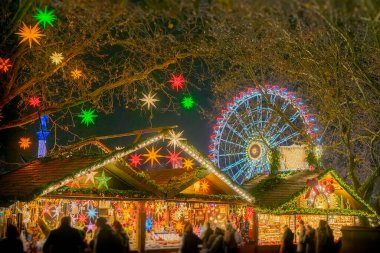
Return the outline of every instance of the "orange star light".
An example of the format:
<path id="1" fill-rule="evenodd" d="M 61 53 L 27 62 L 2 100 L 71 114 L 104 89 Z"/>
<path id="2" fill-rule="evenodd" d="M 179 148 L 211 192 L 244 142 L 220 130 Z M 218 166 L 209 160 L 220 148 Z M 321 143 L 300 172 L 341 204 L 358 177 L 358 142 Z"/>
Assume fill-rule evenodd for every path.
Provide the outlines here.
<path id="1" fill-rule="evenodd" d="M 21 38 L 22 39 L 19 44 L 20 44 L 28 40 L 30 48 L 32 47 L 32 43 L 33 41 L 37 43 L 38 44 L 40 44 L 38 40 L 41 39 L 42 36 L 46 36 L 45 35 L 40 33 L 40 30 L 37 23 L 33 28 L 30 25 L 29 27 L 24 23 L 23 22 L 23 27 L 21 28 L 20 29 L 18 33 L 17 33 Z"/>
<path id="2" fill-rule="evenodd" d="M 30 138 L 21 137 L 19 142 L 18 143 L 20 144 L 20 148 L 24 149 L 24 150 L 30 147 L 31 143 Z"/>
<path id="3" fill-rule="evenodd" d="M 194 165 L 193 160 L 189 159 L 184 159 L 183 162 L 183 167 L 187 170 L 192 169 Z"/>
<path id="4" fill-rule="evenodd" d="M 175 226 L 175 227 L 177 231 L 177 232 L 181 232 L 183 229 L 183 223 L 180 221 L 178 221 Z"/>
<path id="5" fill-rule="evenodd" d="M 200 189 L 203 193 L 207 193 L 210 187 L 209 183 L 205 180 L 204 180 L 202 181 L 201 181 L 200 185 Z"/>
<path id="6" fill-rule="evenodd" d="M 82 71 L 77 69 L 73 70 L 72 69 L 71 74 L 72 78 L 75 80 L 79 79 L 82 75 Z"/>
<path id="7" fill-rule="evenodd" d="M 8 58 L 0 58 L 0 72 L 6 73 L 12 65 L 10 62 L 10 59 Z"/>
<path id="8" fill-rule="evenodd" d="M 149 160 L 152 167 L 155 161 L 156 162 L 160 165 L 160 161 L 159 163 L 158 158 L 163 157 L 165 156 L 159 155 L 158 156 L 158 152 L 162 149 L 160 148 L 157 150 L 156 151 L 152 145 L 152 149 L 150 150 L 149 150 L 146 148 L 145 148 L 148 153 L 149 154 L 145 154 L 141 155 L 147 157 L 146 162 L 145 160 L 144 164 L 149 162 Z"/>

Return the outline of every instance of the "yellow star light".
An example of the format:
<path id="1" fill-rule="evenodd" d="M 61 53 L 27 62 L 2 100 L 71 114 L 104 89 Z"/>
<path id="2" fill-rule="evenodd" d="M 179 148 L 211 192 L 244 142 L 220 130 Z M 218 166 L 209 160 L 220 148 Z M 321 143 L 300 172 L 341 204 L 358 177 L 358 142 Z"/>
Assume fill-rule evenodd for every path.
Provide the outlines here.
<path id="1" fill-rule="evenodd" d="M 30 138 L 27 138 L 21 137 L 19 142 L 18 143 L 20 144 L 20 148 L 24 149 L 24 150 L 30 147 L 31 143 Z"/>
<path id="2" fill-rule="evenodd" d="M 42 36 L 46 36 L 45 35 L 40 33 L 40 30 L 37 23 L 33 28 L 30 25 L 29 27 L 24 23 L 23 22 L 23 27 L 20 28 L 18 33 L 17 33 L 22 39 L 19 44 L 20 44 L 28 40 L 29 41 L 30 49 L 32 46 L 32 41 L 37 42 L 35 43 L 40 44 L 38 40 L 41 39 Z"/>
<path id="3" fill-rule="evenodd" d="M 75 80 L 79 79 L 82 75 L 82 71 L 77 69 L 76 67 L 76 69 L 71 71 L 71 75 L 74 80 Z"/>
<path id="4" fill-rule="evenodd" d="M 149 150 L 146 148 L 145 148 L 148 153 L 149 154 L 145 154 L 141 155 L 147 157 L 146 162 L 145 160 L 144 164 L 149 162 L 149 160 L 152 167 L 155 161 L 156 162 L 160 165 L 160 161 L 159 163 L 158 158 L 163 157 L 165 156 L 159 155 L 158 156 L 158 152 L 162 149 L 160 148 L 157 150 L 156 151 L 152 145 L 152 149 L 150 150 Z"/>
<path id="5" fill-rule="evenodd" d="M 61 55 L 63 54 L 61 53 L 54 52 L 50 57 L 52 63 L 57 65 L 63 62 L 61 61 L 65 58 Z"/>
<path id="6" fill-rule="evenodd" d="M 183 229 L 183 223 L 180 221 L 176 223 L 175 227 L 177 231 L 177 232 L 181 232 Z"/>
<path id="7" fill-rule="evenodd" d="M 183 167 L 188 170 L 193 168 L 194 165 L 193 160 L 189 159 L 184 159 L 183 162 Z"/>
<path id="8" fill-rule="evenodd" d="M 99 172 L 96 171 L 91 171 L 93 172 L 88 172 L 90 173 L 86 174 L 85 184 L 86 183 L 89 181 L 91 181 L 93 185 L 94 184 L 95 184 L 94 176 Z"/>
<path id="9" fill-rule="evenodd" d="M 210 187 L 209 183 L 205 180 L 202 180 L 200 184 L 200 189 L 203 193 L 207 193 Z"/>

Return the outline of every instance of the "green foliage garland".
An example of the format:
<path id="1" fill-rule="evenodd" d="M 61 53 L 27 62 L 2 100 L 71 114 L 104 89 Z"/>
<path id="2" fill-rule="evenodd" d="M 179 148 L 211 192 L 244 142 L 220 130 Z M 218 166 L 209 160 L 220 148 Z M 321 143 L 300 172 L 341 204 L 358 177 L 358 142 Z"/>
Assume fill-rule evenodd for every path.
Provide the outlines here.
<path id="1" fill-rule="evenodd" d="M 269 160 L 271 170 L 270 174 L 277 174 L 280 168 L 280 164 L 281 154 L 278 148 L 273 148 L 275 149 L 271 149 L 270 154 L 270 162 Z"/>

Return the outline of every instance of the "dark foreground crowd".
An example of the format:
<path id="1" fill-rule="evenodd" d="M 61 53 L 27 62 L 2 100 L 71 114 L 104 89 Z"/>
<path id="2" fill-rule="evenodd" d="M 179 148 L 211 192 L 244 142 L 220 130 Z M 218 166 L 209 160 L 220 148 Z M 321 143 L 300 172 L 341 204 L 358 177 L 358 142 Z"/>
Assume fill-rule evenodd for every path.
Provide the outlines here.
<path id="1" fill-rule="evenodd" d="M 340 247 L 341 247 L 340 243 L 336 244 L 335 245 L 334 240 L 333 231 L 325 220 L 320 220 L 319 225 L 317 229 L 312 228 L 310 225 L 305 225 L 303 220 L 299 220 L 299 228 L 296 252 L 301 253 L 332 253 L 339 252 Z M 280 253 L 294 253 L 294 234 L 286 224 L 285 226 L 281 244 Z"/>
<path id="2" fill-rule="evenodd" d="M 88 244 L 86 243 L 85 236 L 85 231 L 81 231 L 72 227 L 71 226 L 70 217 L 63 217 L 59 228 L 51 231 L 43 247 L 43 253 L 82 253 L 86 252 L 101 253 L 129 253 L 129 238 L 118 221 L 114 222 L 112 227 L 108 224 L 106 219 L 102 217 L 98 218 L 95 225 L 97 227 L 94 239 Z M 0 241 L 0 253 L 24 253 L 23 244 L 19 236 L 16 226 L 12 225 L 7 226 L 6 238 Z"/>

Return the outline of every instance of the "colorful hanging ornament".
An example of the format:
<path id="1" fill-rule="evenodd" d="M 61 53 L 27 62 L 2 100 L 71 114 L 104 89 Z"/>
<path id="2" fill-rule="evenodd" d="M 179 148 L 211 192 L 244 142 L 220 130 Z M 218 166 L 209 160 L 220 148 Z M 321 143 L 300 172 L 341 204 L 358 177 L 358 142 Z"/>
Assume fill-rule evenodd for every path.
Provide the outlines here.
<path id="1" fill-rule="evenodd" d="M 53 27 L 53 22 L 58 19 L 57 18 L 54 14 L 54 10 L 48 10 L 47 7 L 46 5 L 44 11 L 40 10 L 42 9 L 37 8 L 37 12 L 39 12 L 34 16 L 32 16 L 36 19 L 37 19 L 38 24 L 42 24 L 44 28 L 46 28 L 46 24 L 48 24 Z"/>
<path id="2" fill-rule="evenodd" d="M 0 58 L 0 72 L 7 73 L 5 72 L 9 72 L 8 71 L 12 65 L 10 59 L 8 58 Z"/>
<path id="3" fill-rule="evenodd" d="M 149 162 L 149 160 L 152 168 L 154 164 L 154 162 L 157 162 L 160 166 L 160 161 L 159 163 L 158 158 L 163 157 L 165 157 L 157 153 L 162 149 L 160 148 L 157 150 L 156 151 L 153 145 L 151 150 L 149 150 L 146 148 L 145 148 L 148 153 L 149 154 L 144 154 L 141 156 L 147 157 L 146 162 L 145 160 L 144 164 Z"/>
<path id="4" fill-rule="evenodd" d="M 193 161 L 194 160 L 188 159 L 183 159 L 183 167 L 187 170 L 193 169 L 194 164 Z"/>
<path id="5" fill-rule="evenodd" d="M 34 107 L 39 106 L 40 102 L 40 98 L 35 96 L 33 98 L 32 96 L 29 100 L 29 105 Z"/>
<path id="6" fill-rule="evenodd" d="M 41 216 L 43 217 L 45 214 L 49 215 L 51 218 L 51 206 L 47 204 L 47 201 L 42 208 Z"/>
<path id="7" fill-rule="evenodd" d="M 59 53 L 55 52 L 51 54 L 50 58 L 52 63 L 57 65 L 61 63 L 62 63 L 62 61 L 64 58 L 62 54 L 63 53 Z"/>
<path id="8" fill-rule="evenodd" d="M 156 108 L 155 102 L 158 102 L 159 100 L 155 98 L 156 94 L 155 92 L 152 96 L 151 92 L 150 91 L 148 95 L 147 95 L 143 93 L 144 98 L 143 98 L 139 100 L 144 102 L 142 106 L 147 106 L 148 110 L 149 109 L 152 107 Z"/>
<path id="9" fill-rule="evenodd" d="M 86 125 L 88 127 L 90 123 L 93 124 L 95 124 L 94 119 L 95 118 L 99 116 L 94 113 L 95 111 L 95 109 L 91 109 L 85 110 L 87 109 L 82 109 L 81 112 L 82 113 L 77 116 L 81 118 L 82 118 L 81 123 Z"/>
<path id="10" fill-rule="evenodd" d="M 54 206 L 53 209 L 52 213 L 53 212 L 52 218 L 58 218 L 60 214 L 61 210 L 61 208 L 58 204 L 58 206 Z"/>
<path id="11" fill-rule="evenodd" d="M 30 147 L 31 143 L 30 138 L 22 137 L 21 137 L 18 143 L 20 144 L 20 148 L 24 149 L 24 150 Z"/>
<path id="12" fill-rule="evenodd" d="M 146 221 L 146 225 L 145 223 L 147 231 L 150 231 L 152 228 L 153 223 L 151 218 L 147 218 Z"/>
<path id="13" fill-rule="evenodd" d="M 141 161 L 144 160 L 140 157 L 142 156 L 138 154 L 133 154 L 129 156 L 131 157 L 130 158 L 129 160 L 131 164 L 135 167 L 138 167 L 136 166 L 141 165 Z"/>
<path id="14" fill-rule="evenodd" d="M 86 223 L 87 219 L 87 218 L 86 214 L 82 213 L 78 216 L 78 221 L 82 223 Z"/>
<path id="15" fill-rule="evenodd" d="M 191 97 L 193 96 L 185 96 L 181 101 L 181 103 L 183 107 L 183 108 L 188 109 L 190 109 L 194 107 L 195 106 L 195 102 L 193 98 Z"/>
<path id="16" fill-rule="evenodd" d="M 92 231 L 90 232 L 94 231 L 95 227 L 95 223 L 94 225 L 90 220 L 89 224 L 85 225 L 87 229 L 87 232 L 89 232 Z"/>
<path id="17" fill-rule="evenodd" d="M 98 182 L 98 188 L 101 188 L 103 186 L 108 189 L 108 181 L 111 180 L 112 177 L 108 177 L 106 176 L 104 171 L 103 170 L 102 175 L 101 177 L 95 177 L 95 178 Z"/>
<path id="18" fill-rule="evenodd" d="M 75 69 L 70 72 L 73 79 L 75 80 L 79 79 L 82 75 L 82 71 L 77 69 L 77 68 Z"/>
<path id="19" fill-rule="evenodd" d="M 30 25 L 29 27 L 24 23 L 23 22 L 23 27 L 19 29 L 19 32 L 15 34 L 21 35 L 20 36 L 22 40 L 18 43 L 20 44 L 28 40 L 29 41 L 30 49 L 32 46 L 32 41 L 33 41 L 40 45 L 39 40 L 42 36 L 46 36 L 45 35 L 40 33 L 40 30 L 37 23 L 33 28 Z"/>
<path id="20" fill-rule="evenodd" d="M 177 75 L 179 76 L 172 75 L 172 79 L 171 79 L 168 81 L 172 84 L 172 88 L 176 90 L 178 93 L 179 89 L 183 89 L 183 86 L 186 81 L 184 79 L 182 74 Z"/>
<path id="21" fill-rule="evenodd" d="M 90 173 L 86 174 L 85 184 L 86 183 L 89 181 L 91 181 L 92 184 L 95 184 L 94 176 L 99 172 L 95 171 L 91 171 L 93 172 L 88 172 Z"/>
<path id="22" fill-rule="evenodd" d="M 181 160 L 182 160 L 182 157 L 178 156 L 182 153 L 182 151 L 178 153 L 176 153 L 175 149 L 172 153 L 170 150 L 167 150 L 167 151 L 169 154 L 170 155 L 165 157 L 169 159 L 167 163 L 166 164 L 172 163 L 170 164 L 172 164 L 172 168 L 180 167 L 177 165 L 179 165 Z"/>
<path id="23" fill-rule="evenodd" d="M 94 208 L 89 208 L 87 211 L 87 216 L 91 219 L 95 218 L 97 215 L 97 210 Z"/>
<path id="24" fill-rule="evenodd" d="M 183 131 L 182 131 L 178 133 L 177 133 L 173 130 L 169 130 L 169 137 L 166 138 L 170 140 L 169 141 L 168 146 L 173 146 L 174 148 L 174 150 L 179 143 L 181 143 L 179 142 L 187 139 L 183 138 L 182 137 Z"/>

